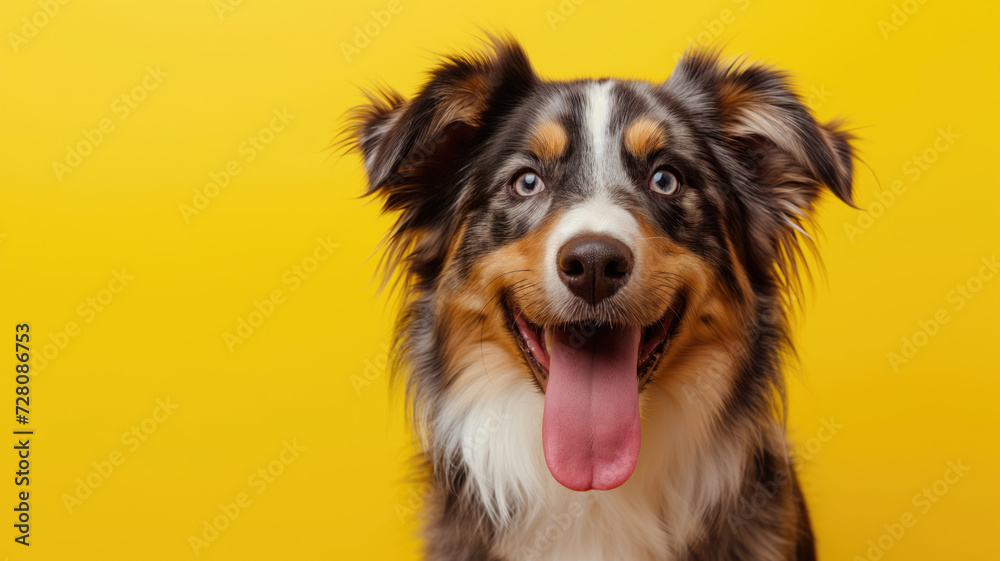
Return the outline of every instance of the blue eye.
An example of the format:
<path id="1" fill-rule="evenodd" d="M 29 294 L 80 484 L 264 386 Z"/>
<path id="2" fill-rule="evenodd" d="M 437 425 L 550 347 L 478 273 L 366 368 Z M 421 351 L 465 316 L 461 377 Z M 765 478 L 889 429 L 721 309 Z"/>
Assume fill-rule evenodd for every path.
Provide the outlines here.
<path id="1" fill-rule="evenodd" d="M 532 172 L 527 172 L 518 176 L 513 183 L 513 190 L 519 195 L 525 197 L 529 197 L 537 194 L 543 191 L 545 187 L 540 177 L 536 174 Z"/>
<path id="2" fill-rule="evenodd" d="M 680 183 L 674 174 L 661 168 L 654 173 L 650 180 L 650 188 L 656 193 L 669 196 L 677 194 L 680 189 Z"/>

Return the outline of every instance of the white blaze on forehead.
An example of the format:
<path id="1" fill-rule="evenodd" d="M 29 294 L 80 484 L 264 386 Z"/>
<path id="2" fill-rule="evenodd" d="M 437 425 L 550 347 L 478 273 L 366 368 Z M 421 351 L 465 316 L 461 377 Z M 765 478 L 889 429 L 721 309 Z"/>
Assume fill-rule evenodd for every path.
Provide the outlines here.
<path id="1" fill-rule="evenodd" d="M 575 298 L 560 279 L 558 271 L 558 252 L 567 242 L 580 235 L 591 234 L 603 235 L 619 240 L 632 250 L 636 264 L 641 258 L 638 240 L 640 236 L 639 224 L 631 213 L 612 200 L 612 192 L 628 181 L 627 176 L 622 168 L 616 139 L 612 138 L 611 120 L 613 80 L 588 83 L 584 98 L 583 142 L 589 145 L 586 155 L 590 165 L 585 164 L 581 170 L 583 184 L 589 186 L 587 199 L 563 213 L 546 242 L 544 262 L 545 289 L 550 303 L 557 306 Z"/>
<path id="2" fill-rule="evenodd" d="M 639 244 L 636 243 L 640 235 L 639 224 L 632 214 L 602 194 L 598 194 L 563 214 L 553 229 L 546 244 L 545 261 L 545 280 L 546 289 L 550 297 L 564 294 L 569 295 L 568 289 L 564 286 L 558 275 L 558 253 L 561 247 L 575 237 L 585 234 L 600 234 L 619 240 L 631 249 L 637 264 L 641 258 Z"/>
<path id="3" fill-rule="evenodd" d="M 591 83 L 588 87 L 586 98 L 587 107 L 586 114 L 586 123 L 589 139 L 593 149 L 593 161 L 599 164 L 608 156 L 610 114 L 610 92 L 613 82 L 609 80 L 601 83 Z"/>

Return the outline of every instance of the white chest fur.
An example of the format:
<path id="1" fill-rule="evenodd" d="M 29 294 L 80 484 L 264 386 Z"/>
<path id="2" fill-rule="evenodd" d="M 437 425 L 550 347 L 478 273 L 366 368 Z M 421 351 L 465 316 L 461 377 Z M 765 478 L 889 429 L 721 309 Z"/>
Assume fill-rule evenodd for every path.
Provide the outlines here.
<path id="1" fill-rule="evenodd" d="M 448 398 L 434 428 L 435 439 L 460 455 L 469 474 L 468 481 L 485 505 L 495 525 L 504 529 L 494 552 L 510 560 L 575 561 L 623 559 L 636 561 L 671 558 L 670 552 L 682 551 L 699 533 L 705 512 L 738 486 L 743 469 L 744 440 L 734 434 L 724 440 L 711 436 L 712 395 L 701 395 L 694 400 L 675 385 L 652 385 L 642 394 L 642 442 L 639 462 L 631 478 L 621 487 L 608 491 L 575 492 L 565 488 L 551 477 L 544 460 L 541 436 L 544 396 L 524 376 L 522 368 L 498 349 L 483 349 L 482 360 L 474 361 Z"/>

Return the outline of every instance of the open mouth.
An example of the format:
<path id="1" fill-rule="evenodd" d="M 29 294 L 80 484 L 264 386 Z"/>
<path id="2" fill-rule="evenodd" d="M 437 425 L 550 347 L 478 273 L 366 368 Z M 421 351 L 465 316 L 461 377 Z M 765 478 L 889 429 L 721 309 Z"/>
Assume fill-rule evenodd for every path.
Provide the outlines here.
<path id="1" fill-rule="evenodd" d="M 587 340 L 613 328 L 592 323 L 567 324 L 552 328 L 546 328 L 530 321 L 515 304 L 506 299 L 504 304 L 508 317 L 508 324 L 538 382 L 542 389 L 546 389 L 551 361 L 549 346 L 554 341 L 556 332 L 568 332 L 570 345 L 574 347 L 584 346 Z M 641 327 L 641 336 L 637 350 L 636 377 L 639 392 L 649 382 L 656 365 L 669 347 L 669 343 L 677 331 L 685 307 L 684 294 L 678 296 L 660 320 L 652 324 Z"/>
<path id="2" fill-rule="evenodd" d="M 546 463 L 553 477 L 565 487 L 578 491 L 612 489 L 621 485 L 630 477 L 637 463 L 641 437 L 638 398 L 678 329 L 685 302 L 681 294 L 658 321 L 649 325 L 570 324 L 541 326 L 531 322 L 512 301 L 506 303 L 510 328 L 545 395 L 542 435 Z"/>

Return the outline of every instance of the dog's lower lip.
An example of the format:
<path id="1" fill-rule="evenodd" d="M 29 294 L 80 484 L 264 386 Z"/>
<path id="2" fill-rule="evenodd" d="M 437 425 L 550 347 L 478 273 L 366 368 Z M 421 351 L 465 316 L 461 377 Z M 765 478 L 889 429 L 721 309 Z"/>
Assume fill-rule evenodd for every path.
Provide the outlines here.
<path id="1" fill-rule="evenodd" d="M 532 323 L 515 304 L 505 300 L 504 306 L 510 317 L 511 330 L 540 383 L 544 389 L 549 367 L 549 354 L 546 341 L 546 327 Z M 637 378 L 642 386 L 647 382 L 653 366 L 668 344 L 679 321 L 683 304 L 681 297 L 681 302 L 670 305 L 662 318 L 655 323 L 643 327 L 643 336 L 640 343 L 637 366 Z"/>
<path id="2" fill-rule="evenodd" d="M 515 330 L 521 338 L 522 350 L 541 367 L 547 375 L 549 364 L 549 357 L 546 345 L 544 328 L 531 323 L 518 308 L 511 309 L 508 305 L 508 309 L 513 317 L 515 325 Z"/>

